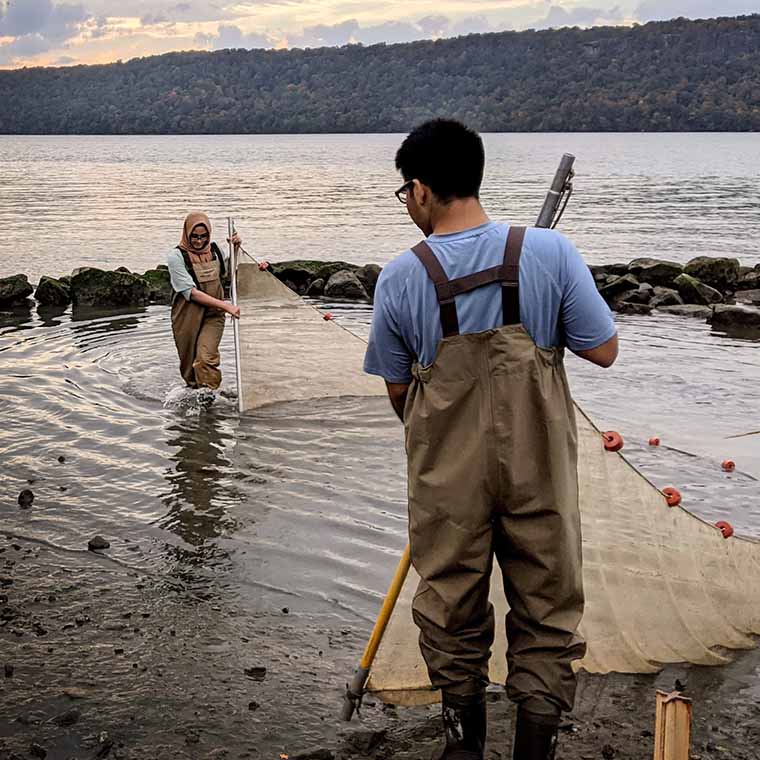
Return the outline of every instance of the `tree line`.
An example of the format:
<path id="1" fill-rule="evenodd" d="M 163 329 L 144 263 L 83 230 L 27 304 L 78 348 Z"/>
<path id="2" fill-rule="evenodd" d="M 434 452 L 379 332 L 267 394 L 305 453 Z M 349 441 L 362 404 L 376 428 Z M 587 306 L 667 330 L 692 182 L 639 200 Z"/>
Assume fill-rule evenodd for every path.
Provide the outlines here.
<path id="1" fill-rule="evenodd" d="M 104 65 L 0 71 L 0 134 L 147 134 L 401 132 L 430 117 L 455 117 L 482 131 L 752 131 L 760 129 L 760 15 L 698 21 L 682 19 L 632 26 L 475 34 L 457 38 L 401 44 L 289 50 L 233 50 L 173 53 Z"/>

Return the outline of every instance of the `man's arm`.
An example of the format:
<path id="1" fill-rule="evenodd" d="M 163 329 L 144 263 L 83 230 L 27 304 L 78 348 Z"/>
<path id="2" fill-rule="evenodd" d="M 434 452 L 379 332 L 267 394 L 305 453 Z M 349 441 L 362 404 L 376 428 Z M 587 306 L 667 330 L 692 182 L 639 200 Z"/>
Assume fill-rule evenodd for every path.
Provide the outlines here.
<path id="1" fill-rule="evenodd" d="M 404 409 L 410 384 L 404 383 L 391 383 L 386 381 L 387 392 L 392 406 L 397 415 L 402 422 L 404 421 Z"/>
<path id="2" fill-rule="evenodd" d="M 580 357 L 598 366 L 605 368 L 609 368 L 616 361 L 618 354 L 618 337 L 616 333 L 612 338 L 596 348 L 574 352 Z"/>
<path id="3" fill-rule="evenodd" d="M 377 283 L 374 298 L 373 320 L 364 365 L 364 372 L 382 377 L 385 381 L 390 402 L 397 416 L 403 421 L 403 415 L 408 389 L 412 379 L 411 370 L 413 359 L 401 326 L 401 291 L 403 287 L 404 273 L 399 277 L 394 276 L 398 265 L 393 263 L 383 269 Z"/>
<path id="4" fill-rule="evenodd" d="M 572 243 L 560 235 L 563 248 L 562 262 L 564 266 L 564 275 L 561 280 L 562 288 L 561 320 L 567 348 L 580 357 L 600 367 L 610 367 L 618 357 L 618 337 L 612 313 L 598 291 L 592 275 L 580 254 Z"/>

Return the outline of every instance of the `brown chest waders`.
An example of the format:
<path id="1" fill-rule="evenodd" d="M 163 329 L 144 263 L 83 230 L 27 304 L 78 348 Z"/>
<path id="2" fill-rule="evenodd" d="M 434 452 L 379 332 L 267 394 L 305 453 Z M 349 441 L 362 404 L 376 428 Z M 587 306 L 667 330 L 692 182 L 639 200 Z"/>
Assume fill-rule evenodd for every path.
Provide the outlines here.
<path id="1" fill-rule="evenodd" d="M 192 388 L 205 387 L 216 389 L 220 386 L 222 377 L 219 367 L 220 361 L 219 348 L 225 324 L 225 314 L 221 312 L 175 294 L 171 309 L 172 329 L 180 361 L 180 372 L 187 385 Z M 216 258 L 209 262 L 191 263 L 188 256 L 184 258 L 193 277 L 196 288 L 213 297 L 222 300 L 225 296 L 220 274 L 220 260 Z"/>
<path id="2" fill-rule="evenodd" d="M 494 634 L 494 612 L 488 600 L 493 558 L 500 564 L 510 611 L 506 617 L 509 698 L 534 713 L 552 715 L 573 707 L 576 684 L 572 663 L 584 655 L 585 645 L 576 632 L 583 613 L 581 538 L 578 502 L 576 424 L 560 348 L 539 349 L 519 322 L 519 262 L 526 228 L 510 228 L 503 265 L 450 281 L 429 246 L 423 242 L 413 249 L 436 287 L 443 333 L 434 362 L 426 368 L 415 364 L 404 415 L 407 447 L 411 560 L 421 579 L 413 604 L 413 617 L 420 630 L 420 646 L 433 686 L 456 698 L 478 694 L 488 682 L 488 662 Z M 495 282 L 501 282 L 505 326 L 473 334 L 460 335 L 455 296 Z"/>

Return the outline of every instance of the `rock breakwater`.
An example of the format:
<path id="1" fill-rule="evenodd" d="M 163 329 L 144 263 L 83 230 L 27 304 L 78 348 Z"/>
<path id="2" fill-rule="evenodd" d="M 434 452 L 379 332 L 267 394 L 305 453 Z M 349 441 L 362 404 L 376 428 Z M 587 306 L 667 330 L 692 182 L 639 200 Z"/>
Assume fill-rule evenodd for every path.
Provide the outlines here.
<path id="1" fill-rule="evenodd" d="M 760 330 L 760 263 L 754 267 L 743 266 L 736 258 L 699 256 L 685 264 L 654 258 L 641 258 L 628 262 L 589 266 L 600 293 L 613 311 L 629 315 L 645 315 L 657 312 L 707 319 L 717 330 Z M 34 297 L 39 307 L 65 308 L 69 305 L 105 309 L 171 303 L 172 290 L 167 266 L 162 265 L 141 274 L 134 273 L 123 267 L 112 271 L 89 267 L 75 269 L 71 275 L 58 278 L 43 276 L 35 288 L 23 273 L 0 279 L 0 310 L 32 306 Z M 381 267 L 374 263 L 362 266 L 342 261 L 293 260 L 269 264 L 270 272 L 300 296 L 366 303 L 372 302 Z"/>

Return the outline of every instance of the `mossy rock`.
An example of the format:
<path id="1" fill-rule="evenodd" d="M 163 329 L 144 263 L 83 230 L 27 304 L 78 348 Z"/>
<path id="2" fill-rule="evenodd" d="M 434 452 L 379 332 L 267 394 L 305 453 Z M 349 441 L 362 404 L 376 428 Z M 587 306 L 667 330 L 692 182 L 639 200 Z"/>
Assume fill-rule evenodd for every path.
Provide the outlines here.
<path id="1" fill-rule="evenodd" d="M 650 305 L 656 308 L 674 305 L 683 305 L 683 300 L 676 290 L 659 286 L 654 287 L 654 298 L 650 301 Z"/>
<path id="2" fill-rule="evenodd" d="M 328 282 L 331 276 L 337 272 L 343 270 L 353 271 L 359 268 L 355 265 L 344 262 L 329 262 L 313 260 L 293 260 L 284 262 L 270 263 L 270 272 L 281 281 L 296 292 L 302 295 L 306 294 L 313 280 L 321 279 Z"/>
<path id="3" fill-rule="evenodd" d="M 150 301 L 154 303 L 170 304 L 172 300 L 174 292 L 171 283 L 170 272 L 166 269 L 160 269 L 156 268 L 145 272 L 142 277 L 148 284 Z"/>
<path id="4" fill-rule="evenodd" d="M 357 277 L 364 287 L 368 295 L 371 299 L 374 298 L 374 294 L 377 282 L 378 279 L 382 270 L 380 266 L 376 264 L 368 264 L 361 267 L 355 271 Z"/>
<path id="5" fill-rule="evenodd" d="M 714 308 L 710 321 L 713 328 L 721 330 L 744 329 L 760 330 L 760 310 L 747 306 L 719 305 Z"/>
<path id="6" fill-rule="evenodd" d="M 332 276 L 338 272 L 345 271 L 355 273 L 360 269 L 357 265 L 340 261 L 335 262 L 322 262 L 322 265 L 315 275 L 315 278 L 322 278 L 327 284 Z"/>
<path id="7" fill-rule="evenodd" d="M 709 286 L 722 292 L 734 292 L 739 278 L 740 264 L 739 259 L 731 258 L 716 258 L 703 256 L 695 258 L 688 262 L 684 269 L 684 273 L 693 277 Z"/>
<path id="8" fill-rule="evenodd" d="M 639 281 L 649 283 L 654 286 L 672 286 L 678 276 L 683 273 L 684 269 L 682 265 L 675 262 L 650 258 L 641 258 L 630 261 L 629 268 L 629 272 L 635 276 Z"/>
<path id="9" fill-rule="evenodd" d="M 35 293 L 35 297 L 39 304 L 43 306 L 65 306 L 72 302 L 70 285 L 52 277 L 43 276 L 40 280 Z"/>
<path id="10" fill-rule="evenodd" d="M 71 282 L 71 291 L 73 303 L 78 306 L 87 306 L 104 308 L 137 305 L 143 305 L 149 302 L 149 284 L 145 279 L 130 273 L 114 271 L 107 271 L 89 267 L 78 271 L 73 276 Z"/>
<path id="11" fill-rule="evenodd" d="M 717 290 L 689 275 L 684 273 L 677 277 L 674 283 L 676 289 L 686 304 L 692 304 L 709 306 L 723 301 L 723 295 Z"/>
<path id="12" fill-rule="evenodd" d="M 322 279 L 314 279 L 308 287 L 306 295 L 310 297 L 318 297 L 322 295 L 324 291 L 325 285 L 325 281 Z"/>
<path id="13" fill-rule="evenodd" d="M 639 281 L 635 277 L 630 274 L 615 277 L 605 285 L 599 289 L 600 294 L 608 303 L 618 298 L 624 293 L 631 291 L 638 291 L 639 285 Z"/>
<path id="14" fill-rule="evenodd" d="M 25 304 L 34 291 L 33 287 L 29 282 L 27 276 L 23 274 L 18 274 L 8 277 L 0 278 L 0 307 L 8 307 Z"/>
<path id="15" fill-rule="evenodd" d="M 736 286 L 737 291 L 746 290 L 752 290 L 760 288 L 760 271 L 751 270 L 741 275 Z"/>
<path id="16" fill-rule="evenodd" d="M 270 263 L 269 271 L 278 279 L 299 294 L 304 295 L 307 291 L 310 284 L 317 278 L 317 272 L 325 265 L 325 261 L 305 260 L 294 260 L 275 263 Z"/>
<path id="17" fill-rule="evenodd" d="M 341 270 L 331 276 L 325 287 L 324 296 L 328 298 L 333 298 L 342 300 L 359 301 L 368 301 L 369 297 L 364 287 L 358 278 L 353 272 L 345 270 Z"/>

